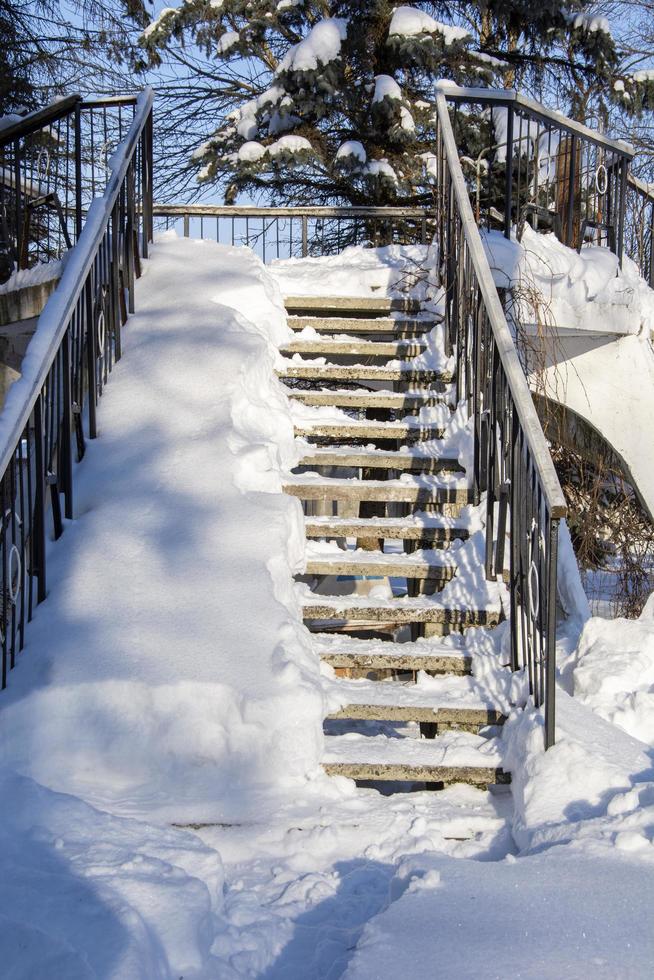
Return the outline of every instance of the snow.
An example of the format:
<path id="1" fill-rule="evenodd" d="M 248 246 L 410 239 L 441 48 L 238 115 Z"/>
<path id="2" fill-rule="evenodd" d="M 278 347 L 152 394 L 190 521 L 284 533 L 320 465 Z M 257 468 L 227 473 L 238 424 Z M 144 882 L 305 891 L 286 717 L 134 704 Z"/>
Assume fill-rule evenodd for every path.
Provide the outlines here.
<path id="1" fill-rule="evenodd" d="M 349 140 L 340 145 L 335 156 L 335 160 L 341 160 L 351 158 L 363 164 L 366 163 L 367 157 L 365 149 L 362 143 L 357 140 Z"/>
<path id="2" fill-rule="evenodd" d="M 322 696 L 317 685 L 317 668 L 293 598 L 291 572 L 304 558 L 300 504 L 281 494 L 281 474 L 295 459 L 291 418 L 282 389 L 272 373 L 277 345 L 288 336 L 280 294 L 251 251 L 166 237 L 157 244 L 137 291 L 137 309 L 124 336 L 129 351 L 115 369 L 99 410 L 100 437 L 78 470 L 77 515 L 49 556 L 50 594 L 31 624 L 27 647 L 3 700 L 0 722 L 1 761 L 56 791 L 75 794 L 112 812 L 173 821 L 240 818 L 257 812 L 264 794 L 302 783 L 318 766 L 321 744 Z M 243 576 L 258 599 L 256 610 L 240 582 Z"/>
<path id="3" fill-rule="evenodd" d="M 178 10 L 175 8 L 165 7 L 159 14 L 145 29 L 142 34 L 142 38 L 148 38 L 157 31 L 159 27 L 163 25 L 170 17 L 177 14 Z"/>
<path id="4" fill-rule="evenodd" d="M 395 980 L 410 970 L 429 977 L 518 976 L 551 980 L 650 976 L 654 945 L 650 920 L 654 891 L 654 790 L 650 749 L 654 655 L 652 605 L 635 622 L 599 623 L 584 610 L 565 533 L 561 531 L 561 599 L 583 634 L 578 650 L 567 650 L 560 679 L 575 695 L 557 689 L 557 744 L 543 752 L 543 713 L 525 704 L 525 676 L 506 671 L 508 624 L 418 644 L 471 656 L 473 675 L 437 681 L 422 673 L 403 699 L 495 702 L 511 715 L 501 734 L 488 741 L 464 731 L 417 743 L 422 757 L 477 763 L 479 754 L 511 771 L 513 785 L 484 792 L 466 786 L 387 797 L 321 773 L 323 716 L 344 697 L 370 697 L 370 681 L 348 681 L 342 689 L 319 660 L 300 618 L 301 587 L 291 581 L 306 559 L 299 503 L 279 490 L 303 448 L 292 432 L 293 411 L 272 371 L 289 337 L 281 295 L 394 295 L 406 286 L 432 310 L 442 311 L 443 294 L 432 272 L 438 252 L 425 246 L 353 247 L 335 257 L 274 262 L 266 270 L 251 251 L 164 235 L 157 241 L 137 286 L 137 310 L 124 332 L 125 356 L 115 367 L 99 407 L 100 434 L 76 473 L 76 519 L 49 551 L 49 596 L 36 614 L 0 710 L 0 901 L 0 961 L 6 977 L 225 980 L 265 977 L 269 980 Z M 481 565 L 483 503 L 454 519 L 424 514 L 415 520 L 468 526 L 471 538 L 444 553 L 463 573 L 431 602 L 506 601 L 504 585 L 485 582 Z M 561 295 L 599 308 L 612 269 L 604 258 L 585 258 L 583 268 L 555 249 Z M 470 424 L 459 406 L 442 441 L 421 450 L 452 452 L 470 466 Z M 361 739 L 329 734 L 328 753 L 340 759 L 360 751 Z M 444 360 L 442 326 L 430 331 L 425 364 Z M 398 757 L 412 739 L 393 739 Z M 618 342 L 642 345 L 642 338 L 628 334 Z M 388 749 L 372 731 L 370 748 Z M 37 336 L 32 362 L 48 335 Z"/>
<path id="5" fill-rule="evenodd" d="M 407 277 L 426 275 L 424 267 L 428 252 L 427 246 L 406 246 L 392 245 L 377 249 L 366 248 L 362 246 L 352 246 L 333 256 L 301 259 L 273 260 L 267 268 L 278 282 L 284 295 L 343 296 L 369 296 L 400 295 L 402 286 Z M 424 287 L 416 283 L 412 295 L 423 295 Z"/>
<path id="6" fill-rule="evenodd" d="M 586 622 L 576 653 L 573 674 L 574 694 L 577 699 L 588 705 L 602 717 L 643 742 L 654 745 L 654 600 L 651 596 L 638 620 L 593 618 Z"/>
<path id="7" fill-rule="evenodd" d="M 0 295 L 58 279 L 62 275 L 64 260 L 51 260 L 51 261 L 39 263 L 31 268 L 20 270 L 16 269 L 6 281 L 0 284 Z"/>
<path id="8" fill-rule="evenodd" d="M 372 102 L 375 103 L 380 102 L 385 99 L 398 100 L 402 99 L 402 91 L 396 81 L 389 75 L 382 74 L 375 76 L 375 84 Z"/>
<path id="9" fill-rule="evenodd" d="M 317 22 L 312 28 L 307 37 L 292 47 L 280 62 L 276 70 L 276 74 L 288 71 L 316 71 L 321 66 L 325 66 L 340 56 L 341 46 L 347 35 L 348 20 L 343 18 L 325 18 Z"/>
<path id="10" fill-rule="evenodd" d="M 225 54 L 231 50 L 236 45 L 240 42 L 240 36 L 238 32 L 228 31 L 223 34 L 218 40 L 216 48 L 219 54 Z"/>
<path id="11" fill-rule="evenodd" d="M 295 156 L 312 152 L 312 146 L 309 140 L 304 137 L 293 135 L 285 135 L 266 147 L 267 154 L 272 157 L 283 155 Z"/>
<path id="12" fill-rule="evenodd" d="M 239 149 L 237 155 L 239 161 L 251 163 L 259 160 L 266 154 L 266 147 L 255 141 L 246 141 Z"/>
<path id="13" fill-rule="evenodd" d="M 410 6 L 399 6 L 394 10 L 389 28 L 389 37 L 419 37 L 420 35 L 438 33 L 442 36 L 445 44 L 449 46 L 469 36 L 469 32 L 462 28 L 445 24 L 438 21 L 425 12 Z"/>
<path id="14" fill-rule="evenodd" d="M 639 334 L 654 330 L 654 295 L 640 275 L 634 263 L 625 256 L 621 270 L 617 257 L 606 247 L 587 245 L 578 252 L 562 244 L 553 233 L 536 232 L 525 225 L 522 241 L 507 240 L 499 231 L 487 232 L 482 235 L 496 284 L 502 288 L 514 288 L 518 294 L 516 316 L 524 327 L 538 323 L 555 325 L 558 330 L 601 332 L 620 334 Z"/>
<path id="15" fill-rule="evenodd" d="M 583 13 L 569 13 L 569 22 L 574 29 L 581 29 L 590 33 L 601 32 L 611 36 L 609 21 L 606 17 Z"/>
<path id="16" fill-rule="evenodd" d="M 377 160 L 373 160 L 368 163 L 365 168 L 365 173 L 373 178 L 385 179 L 395 184 L 397 183 L 397 175 L 394 169 L 387 159 L 383 158 Z"/>

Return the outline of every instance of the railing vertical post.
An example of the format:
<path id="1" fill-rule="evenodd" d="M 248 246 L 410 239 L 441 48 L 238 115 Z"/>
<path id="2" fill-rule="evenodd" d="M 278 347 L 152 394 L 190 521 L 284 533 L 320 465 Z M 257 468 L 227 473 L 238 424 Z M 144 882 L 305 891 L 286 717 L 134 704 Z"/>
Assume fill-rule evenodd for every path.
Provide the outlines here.
<path id="1" fill-rule="evenodd" d="M 74 120 L 74 159 L 75 181 L 75 238 L 78 240 L 82 230 L 83 219 L 82 212 L 83 201 L 82 194 L 82 161 L 81 138 L 81 103 L 79 99 L 75 107 Z"/>
<path id="2" fill-rule="evenodd" d="M 556 625 L 557 579 L 558 541 L 559 519 L 552 519 L 550 523 L 549 536 L 549 557 L 546 634 L 545 650 L 546 662 L 545 713 L 545 749 L 549 748 L 555 744 L 555 700 L 556 678 Z"/>
<path id="3" fill-rule="evenodd" d="M 575 238 L 574 229 L 574 218 L 576 202 L 575 187 L 576 175 L 577 137 L 574 133 L 570 138 L 569 142 L 570 152 L 570 158 L 568 172 L 568 190 L 567 213 L 566 244 L 570 247 L 574 247 Z"/>
<path id="4" fill-rule="evenodd" d="M 505 169 L 505 204 L 504 235 L 509 240 L 511 236 L 512 216 L 513 176 L 513 142 L 514 120 L 514 112 L 513 105 L 508 105 L 507 110 L 506 158 Z"/>
<path id="5" fill-rule="evenodd" d="M 93 310 L 93 276 L 89 275 L 84 288 L 84 306 L 86 322 L 87 377 L 88 381 L 89 429 L 89 438 L 95 439 L 97 435 L 96 408 L 97 396 L 95 328 Z"/>
<path id="6" fill-rule="evenodd" d="M 15 237 L 16 251 L 15 258 L 18 268 L 22 267 L 21 260 L 23 252 L 23 226 L 22 203 L 20 149 L 20 140 L 19 138 L 14 141 L 14 174 L 15 198 Z"/>
<path id="7" fill-rule="evenodd" d="M 650 239 L 649 258 L 648 281 L 651 288 L 654 288 L 654 199 L 650 203 Z"/>
<path id="8" fill-rule="evenodd" d="M 190 217 L 188 213 L 183 214 L 183 236 L 187 238 L 190 237 Z"/>
<path id="9" fill-rule="evenodd" d="M 64 511 L 66 519 L 73 520 L 73 477 L 72 454 L 72 400 L 71 381 L 72 377 L 71 358 L 71 330 L 69 326 L 64 338 L 62 348 L 63 394 L 63 406 L 61 464 L 64 499 Z"/>
<path id="10" fill-rule="evenodd" d="M 127 247 L 127 263 L 128 311 L 131 315 L 135 310 L 134 281 L 136 257 L 135 252 L 135 186 L 134 163 L 133 159 L 128 168 L 126 179 L 126 206 L 127 216 L 126 225 Z"/>
<path id="11" fill-rule="evenodd" d="M 617 250 L 617 256 L 621 267 L 624 248 L 624 235 L 627 188 L 628 164 L 627 160 L 623 158 L 620 167 L 620 177 L 619 194 L 618 211 Z"/>
<path id="12" fill-rule="evenodd" d="M 34 471 L 35 489 L 32 548 L 33 563 L 37 572 L 37 603 L 42 602 L 46 597 L 46 549 L 45 526 L 45 476 L 43 409 L 43 393 L 39 392 L 34 408 L 35 473 Z"/>
<path id="13" fill-rule="evenodd" d="M 307 215 L 302 215 L 302 258 L 307 257 L 308 253 L 308 219 Z"/>

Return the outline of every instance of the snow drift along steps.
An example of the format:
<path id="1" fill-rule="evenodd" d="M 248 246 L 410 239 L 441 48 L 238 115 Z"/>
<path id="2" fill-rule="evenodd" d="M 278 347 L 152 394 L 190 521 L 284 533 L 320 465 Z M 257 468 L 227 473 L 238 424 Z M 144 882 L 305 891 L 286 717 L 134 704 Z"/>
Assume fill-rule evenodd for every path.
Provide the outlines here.
<path id="1" fill-rule="evenodd" d="M 306 332 L 281 350 L 294 357 L 277 369 L 293 404 L 295 434 L 299 437 L 298 467 L 284 481 L 285 492 L 303 500 L 308 544 L 298 597 L 324 667 L 327 742 L 323 765 L 327 772 L 355 778 L 437 783 L 468 782 L 476 786 L 505 781 L 498 741 L 479 736 L 478 731 L 504 723 L 504 712 L 470 675 L 472 661 L 456 631 L 471 625 L 495 625 L 501 618 L 500 586 L 475 581 L 481 561 L 475 520 L 468 511 L 474 497 L 458 453 L 442 441 L 453 417 L 452 365 L 438 345 L 434 319 L 410 321 L 411 327 L 425 330 L 419 342 L 371 342 L 365 337 L 397 330 L 388 299 L 364 301 L 296 297 L 286 303 L 289 311 L 315 314 L 288 323 Z M 400 723 L 418 724 L 426 739 L 388 736 L 383 727 Z M 413 642 L 378 639 L 402 624 L 410 628 Z M 363 724 L 372 725 L 374 734 L 342 733 L 343 725 Z M 457 552 L 443 549 L 471 538 L 460 569 Z M 342 363 L 355 356 L 390 360 L 375 365 Z M 407 596 L 394 595 L 388 583 L 405 581 Z M 418 637 L 424 631 L 449 635 L 438 641 Z M 419 676 L 417 683 L 398 680 L 401 671 Z M 329 360 L 301 360 L 300 354 L 324 354 Z M 347 537 L 354 537 L 365 547 L 343 548 Z M 329 508 L 325 516 L 308 516 L 315 508 Z M 387 516 L 388 509 L 399 508 L 407 516 Z M 347 380 L 346 390 L 325 382 Z M 412 390 L 389 390 L 389 381 L 401 386 Z M 394 550 L 384 550 L 384 540 L 396 542 Z M 364 328 L 356 341 L 357 324 Z"/>

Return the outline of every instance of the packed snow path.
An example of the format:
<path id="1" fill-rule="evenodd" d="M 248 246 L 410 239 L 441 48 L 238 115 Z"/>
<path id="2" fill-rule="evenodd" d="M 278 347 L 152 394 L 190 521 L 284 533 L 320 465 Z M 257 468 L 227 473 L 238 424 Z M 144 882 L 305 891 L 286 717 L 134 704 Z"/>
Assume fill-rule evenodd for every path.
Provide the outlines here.
<path id="1" fill-rule="evenodd" d="M 324 769 L 356 779 L 437 786 L 459 782 L 482 786 L 507 781 L 497 730 L 506 718 L 493 693 L 472 677 L 462 632 L 470 626 L 495 627 L 502 616 L 501 586 L 483 581 L 483 558 L 471 526 L 472 488 L 458 456 L 445 448 L 456 400 L 451 364 L 443 351 L 436 317 L 422 313 L 419 301 L 410 299 L 293 297 L 285 300 L 295 338 L 281 349 L 287 360 L 277 371 L 296 406 L 295 434 L 304 440 L 299 464 L 284 484 L 285 492 L 304 501 L 308 542 L 304 576 L 303 617 L 313 634 L 314 648 L 326 667 L 323 684 L 328 708 Z"/>

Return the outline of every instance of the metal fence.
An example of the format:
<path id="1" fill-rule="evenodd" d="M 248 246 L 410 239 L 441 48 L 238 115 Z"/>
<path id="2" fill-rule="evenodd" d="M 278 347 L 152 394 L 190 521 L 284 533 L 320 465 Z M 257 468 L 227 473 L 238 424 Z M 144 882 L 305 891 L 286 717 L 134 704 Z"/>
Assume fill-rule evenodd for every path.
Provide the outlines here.
<path id="1" fill-rule="evenodd" d="M 446 289 L 446 331 L 450 349 L 456 351 L 458 396 L 467 401 L 469 415 L 474 421 L 474 489 L 477 500 L 486 491 L 486 577 L 500 576 L 508 563 L 510 599 L 511 661 L 513 669 L 526 668 L 534 704 L 544 706 L 546 747 L 553 745 L 555 729 L 555 669 L 558 524 L 568 510 L 505 315 L 499 299 L 474 216 L 445 96 L 437 94 L 438 123 L 438 207 L 441 277 Z"/>
<path id="2" fill-rule="evenodd" d="M 627 201 L 625 225 L 625 253 L 636 262 L 642 275 L 653 289 L 654 287 L 654 185 L 649 184 L 630 174 L 627 185 Z"/>
<path id="3" fill-rule="evenodd" d="M 60 282 L 41 315 L 37 330 L 48 349 L 38 369 L 16 381 L 1 417 L 0 496 L 3 517 L 0 532 L 1 578 L 0 637 L 2 648 L 2 689 L 24 643 L 26 627 L 31 619 L 35 604 L 45 599 L 47 591 L 47 537 L 57 539 L 63 531 L 63 517 L 73 518 L 73 461 L 83 458 L 86 439 L 96 436 L 96 406 L 115 360 L 121 356 L 121 329 L 134 302 L 134 278 L 140 274 L 140 255 L 146 256 L 152 235 L 151 204 L 152 172 L 152 91 L 146 90 L 131 102 L 132 120 L 114 154 L 103 195 L 92 202 Z M 26 185 L 21 175 L 21 191 Z"/>
<path id="4" fill-rule="evenodd" d="M 156 230 L 174 229 L 186 237 L 211 239 L 223 244 L 250 247 L 266 262 L 272 260 L 336 254 L 351 245 L 423 244 L 430 242 L 435 230 L 433 215 L 425 208 L 321 207 L 279 207 L 155 204 L 153 209 Z"/>
<path id="5" fill-rule="evenodd" d="M 0 130 L 0 281 L 5 280 L 14 268 L 24 269 L 36 264 L 58 258 L 77 241 L 82 229 L 84 214 L 95 197 L 104 193 L 112 173 L 112 155 L 125 137 L 133 118 L 136 99 L 134 95 L 90 100 L 73 95 L 31 114 Z"/>
<path id="6" fill-rule="evenodd" d="M 452 125 L 477 223 L 488 228 L 501 230 L 508 239 L 513 231 L 519 235 L 526 224 L 556 233 L 559 240 L 576 249 L 585 243 L 604 244 L 622 258 L 628 171 L 634 150 L 627 144 L 607 137 L 510 90 L 468 89 L 447 85 L 441 91 L 452 107 Z M 480 107 L 482 112 L 482 147 L 472 146 L 470 132 L 478 139 Z M 467 123 L 472 110 L 475 114 L 475 124 L 472 130 Z"/>

